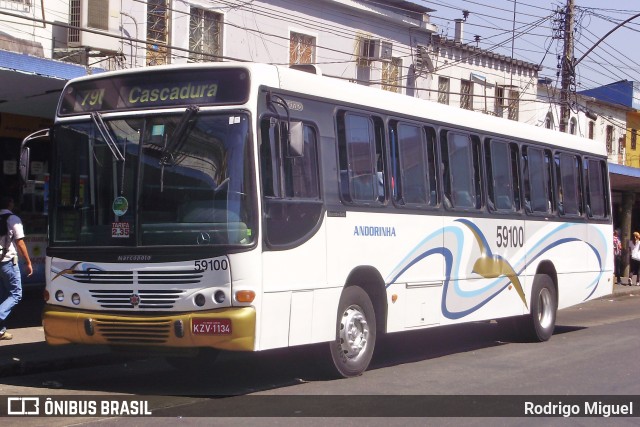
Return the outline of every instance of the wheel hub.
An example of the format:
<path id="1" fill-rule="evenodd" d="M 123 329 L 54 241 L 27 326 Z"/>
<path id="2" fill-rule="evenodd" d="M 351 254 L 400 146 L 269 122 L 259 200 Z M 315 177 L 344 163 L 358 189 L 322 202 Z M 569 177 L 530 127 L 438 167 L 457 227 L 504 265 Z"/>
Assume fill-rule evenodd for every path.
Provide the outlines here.
<path id="1" fill-rule="evenodd" d="M 345 357 L 349 359 L 354 359 L 363 354 L 368 342 L 369 331 L 369 327 L 366 319 L 360 308 L 356 306 L 350 306 L 344 311 L 341 321 L 341 325 L 339 337 L 342 351 Z"/>
<path id="2" fill-rule="evenodd" d="M 550 327 L 553 321 L 553 313 L 551 293 L 547 288 L 543 288 L 539 295 L 538 314 L 539 324 L 544 328 Z"/>

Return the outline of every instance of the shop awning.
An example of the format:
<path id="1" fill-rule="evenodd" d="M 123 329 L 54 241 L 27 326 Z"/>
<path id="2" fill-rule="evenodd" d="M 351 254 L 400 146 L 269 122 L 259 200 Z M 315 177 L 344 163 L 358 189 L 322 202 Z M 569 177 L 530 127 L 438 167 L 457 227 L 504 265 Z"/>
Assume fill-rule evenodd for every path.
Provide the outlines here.
<path id="1" fill-rule="evenodd" d="M 65 83 L 70 79 L 88 74 L 87 68 L 80 65 L 3 50 L 0 50 L 0 104 L 0 112 L 47 118 L 52 119 L 54 115 L 60 93 Z M 101 72 L 103 69 L 91 69 L 91 74 Z"/>
<path id="2" fill-rule="evenodd" d="M 610 183 L 612 191 L 625 191 L 640 192 L 640 168 L 636 168 L 613 163 L 609 163 L 609 167 Z"/>

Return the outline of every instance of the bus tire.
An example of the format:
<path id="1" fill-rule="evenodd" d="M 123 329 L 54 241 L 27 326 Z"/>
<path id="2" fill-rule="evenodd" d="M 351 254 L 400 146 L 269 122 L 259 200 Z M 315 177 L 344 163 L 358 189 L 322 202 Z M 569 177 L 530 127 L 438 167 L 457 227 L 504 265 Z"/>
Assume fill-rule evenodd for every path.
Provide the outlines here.
<path id="1" fill-rule="evenodd" d="M 343 377 L 352 377 L 361 375 L 367 368 L 372 358 L 376 340 L 376 318 L 374 308 L 369 296 L 360 286 L 350 286 L 345 288 L 341 296 L 338 311 L 336 326 L 336 340 L 330 343 L 330 352 L 334 367 L 338 374 Z"/>
<path id="2" fill-rule="evenodd" d="M 534 279 L 531 296 L 530 305 L 530 313 L 522 319 L 522 330 L 527 340 L 535 342 L 543 342 L 549 340 L 553 334 L 555 326 L 557 308 L 558 304 L 557 299 L 557 293 L 551 277 L 545 274 L 537 274 Z"/>

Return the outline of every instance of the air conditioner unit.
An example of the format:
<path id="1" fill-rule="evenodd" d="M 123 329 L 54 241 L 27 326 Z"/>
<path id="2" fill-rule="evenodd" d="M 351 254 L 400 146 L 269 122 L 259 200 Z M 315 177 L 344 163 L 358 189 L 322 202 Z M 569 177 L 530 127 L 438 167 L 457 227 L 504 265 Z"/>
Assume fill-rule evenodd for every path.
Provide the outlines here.
<path id="1" fill-rule="evenodd" d="M 429 55 L 430 48 L 424 45 L 417 44 L 416 48 L 415 59 L 415 66 L 418 71 L 422 71 L 427 70 L 432 72 L 434 67 L 431 59 Z"/>
<path id="2" fill-rule="evenodd" d="M 68 39 L 68 47 L 73 48 L 89 48 L 90 50 L 107 51 L 114 52 L 120 50 L 119 17 L 118 8 L 120 3 L 116 4 L 115 0 L 69 0 L 69 19 L 70 25 Z M 98 31 L 106 34 L 100 34 L 79 30 L 85 28 Z M 110 8 L 110 2 L 114 3 L 114 10 Z"/>
<path id="3" fill-rule="evenodd" d="M 361 57 L 366 58 L 370 60 L 391 61 L 392 57 L 392 43 L 378 39 L 363 39 L 361 45 Z"/>

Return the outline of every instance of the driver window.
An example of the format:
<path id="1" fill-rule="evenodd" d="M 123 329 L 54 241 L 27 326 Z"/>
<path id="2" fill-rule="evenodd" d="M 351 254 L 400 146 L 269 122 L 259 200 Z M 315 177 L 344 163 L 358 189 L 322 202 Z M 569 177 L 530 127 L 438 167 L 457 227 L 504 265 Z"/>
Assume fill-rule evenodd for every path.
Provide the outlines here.
<path id="1" fill-rule="evenodd" d="M 261 125 L 260 163 L 262 178 L 263 197 L 286 198 L 319 199 L 319 186 L 316 149 L 317 143 L 317 135 L 314 127 L 303 125 L 303 156 L 287 156 L 286 142 L 286 122 L 282 122 L 274 118 L 264 118 Z"/>

